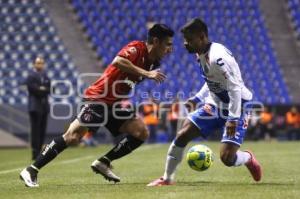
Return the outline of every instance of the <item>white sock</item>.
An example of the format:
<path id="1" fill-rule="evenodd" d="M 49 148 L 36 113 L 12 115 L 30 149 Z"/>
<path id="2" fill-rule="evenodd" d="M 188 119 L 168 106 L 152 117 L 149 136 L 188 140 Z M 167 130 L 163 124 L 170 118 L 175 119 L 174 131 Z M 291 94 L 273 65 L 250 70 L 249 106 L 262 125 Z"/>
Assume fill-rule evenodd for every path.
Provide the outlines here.
<path id="1" fill-rule="evenodd" d="M 29 166 L 31 167 L 38 172 L 40 170 L 38 168 L 33 165 Z"/>
<path id="2" fill-rule="evenodd" d="M 239 166 L 244 165 L 247 161 L 248 163 L 248 161 L 251 157 L 251 155 L 247 152 L 238 150 L 236 153 L 237 157 L 236 162 L 235 161 L 234 166 Z"/>
<path id="3" fill-rule="evenodd" d="M 183 156 L 184 151 L 184 147 L 179 147 L 174 144 L 174 142 L 172 142 L 169 148 L 167 155 L 166 163 L 165 168 L 165 172 L 163 178 L 166 180 L 173 181 L 175 176 L 175 172 L 178 165 L 181 161 Z"/>

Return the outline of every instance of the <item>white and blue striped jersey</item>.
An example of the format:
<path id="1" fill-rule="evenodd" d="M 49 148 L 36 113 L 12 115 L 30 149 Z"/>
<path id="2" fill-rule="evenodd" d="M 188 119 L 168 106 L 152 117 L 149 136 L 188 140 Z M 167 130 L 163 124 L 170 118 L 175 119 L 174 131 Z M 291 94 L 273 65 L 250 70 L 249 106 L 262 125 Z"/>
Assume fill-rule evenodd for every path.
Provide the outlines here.
<path id="1" fill-rule="evenodd" d="M 221 109 L 227 109 L 229 113 L 229 119 L 234 120 L 240 118 L 241 115 L 242 99 L 248 101 L 252 99 L 252 94 L 248 88 L 244 84 L 239 67 L 235 59 L 230 51 L 226 47 L 221 44 L 212 42 L 207 52 L 201 55 L 197 54 L 197 58 L 199 63 L 202 70 L 202 75 L 205 81 L 205 83 L 201 89 L 196 95 L 195 97 L 202 101 L 202 102 L 212 104 Z"/>

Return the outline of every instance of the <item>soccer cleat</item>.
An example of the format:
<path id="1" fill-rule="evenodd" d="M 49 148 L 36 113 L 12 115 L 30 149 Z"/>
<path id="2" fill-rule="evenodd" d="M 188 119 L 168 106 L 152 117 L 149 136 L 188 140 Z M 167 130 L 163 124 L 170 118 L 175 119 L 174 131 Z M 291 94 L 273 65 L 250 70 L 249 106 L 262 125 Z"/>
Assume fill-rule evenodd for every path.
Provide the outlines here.
<path id="1" fill-rule="evenodd" d="M 150 187 L 157 186 L 161 186 L 170 185 L 174 185 L 175 183 L 168 180 L 164 180 L 164 178 L 162 177 L 159 178 L 153 181 L 146 185 Z"/>
<path id="2" fill-rule="evenodd" d="M 30 187 L 39 187 L 39 184 L 37 182 L 37 172 L 32 171 L 32 169 L 28 169 L 30 168 L 28 167 L 24 169 L 23 169 L 20 174 L 20 178 L 23 182 L 24 180 L 25 186 Z"/>
<path id="3" fill-rule="evenodd" d="M 249 151 L 245 151 L 249 153 L 251 157 L 247 163 L 245 163 L 246 166 L 250 172 L 252 176 L 255 181 L 260 181 L 262 176 L 262 169 L 259 162 L 256 159 L 253 153 Z"/>
<path id="4" fill-rule="evenodd" d="M 101 174 L 106 180 L 110 181 L 114 181 L 115 183 L 120 182 L 120 177 L 119 177 L 112 172 L 112 166 L 110 164 L 108 165 L 98 160 L 96 160 L 92 163 L 91 167 L 93 171 L 97 174 Z"/>

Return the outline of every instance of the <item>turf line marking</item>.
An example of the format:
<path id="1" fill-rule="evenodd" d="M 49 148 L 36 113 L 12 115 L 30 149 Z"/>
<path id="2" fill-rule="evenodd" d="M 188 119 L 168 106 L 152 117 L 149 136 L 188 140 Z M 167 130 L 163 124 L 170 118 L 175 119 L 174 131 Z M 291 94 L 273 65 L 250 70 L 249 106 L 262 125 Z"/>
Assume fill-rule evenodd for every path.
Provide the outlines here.
<path id="1" fill-rule="evenodd" d="M 0 175 L 3 174 L 9 173 L 13 172 L 18 171 L 24 168 L 25 167 L 21 167 L 19 168 L 18 168 L 7 170 L 0 171 Z"/>
<path id="2" fill-rule="evenodd" d="M 57 165 L 68 164 L 76 162 L 83 160 L 92 158 L 94 156 L 90 155 L 89 156 L 85 156 L 83 157 L 77 158 L 66 160 L 61 161 L 55 164 L 52 165 Z"/>
<path id="3" fill-rule="evenodd" d="M 53 165 L 57 165 L 68 164 L 76 162 L 83 160 L 92 158 L 94 156 L 88 155 L 90 156 L 86 156 L 78 158 L 65 160 L 52 164 Z M 3 174 L 5 174 L 13 172 L 22 170 L 25 167 L 21 167 L 17 168 L 8 170 L 4 170 L 0 171 L 0 175 Z"/>
<path id="4" fill-rule="evenodd" d="M 65 160 L 52 164 L 53 165 L 59 165 L 68 164 L 76 162 L 83 160 L 89 159 L 95 156 L 91 155 L 87 155 L 89 156 L 85 156 L 77 158 Z M 140 151 L 151 150 L 149 149 L 157 148 L 163 145 L 159 144 L 156 144 L 154 145 L 148 145 L 144 146 L 140 149 L 138 150 Z M 22 170 L 25 167 L 20 167 L 18 168 L 11 169 L 7 170 L 4 170 L 0 171 L 0 175 L 3 174 L 5 174 L 18 171 Z"/>

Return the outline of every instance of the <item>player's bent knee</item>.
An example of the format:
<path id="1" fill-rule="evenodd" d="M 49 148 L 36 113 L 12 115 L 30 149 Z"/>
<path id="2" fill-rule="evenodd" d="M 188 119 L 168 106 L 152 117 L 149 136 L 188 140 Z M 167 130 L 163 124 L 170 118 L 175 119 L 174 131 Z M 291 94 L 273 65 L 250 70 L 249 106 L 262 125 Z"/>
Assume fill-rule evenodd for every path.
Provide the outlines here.
<path id="1" fill-rule="evenodd" d="M 230 167 L 234 165 L 235 161 L 235 155 L 230 154 L 232 153 L 225 152 L 221 152 L 220 157 L 220 158 L 224 165 Z"/>
<path id="2" fill-rule="evenodd" d="M 135 137 L 143 141 L 147 140 L 149 136 L 149 132 L 147 128 L 141 127 L 143 128 L 141 128 L 134 133 L 134 137 Z"/>
<path id="3" fill-rule="evenodd" d="M 149 132 L 146 126 L 142 120 L 140 119 L 131 119 L 133 120 L 129 120 L 122 125 L 119 130 L 122 133 L 128 134 L 142 141 L 146 141 L 149 136 Z"/>
<path id="4" fill-rule="evenodd" d="M 184 129 L 181 130 L 177 133 L 175 141 L 177 146 L 183 147 L 187 145 L 191 140 L 190 136 L 189 136 L 187 131 Z"/>
<path id="5" fill-rule="evenodd" d="M 143 131 L 142 141 L 143 139 L 144 141 L 148 139 L 150 135 L 150 134 L 149 130 L 145 128 Z"/>
<path id="6" fill-rule="evenodd" d="M 142 121 L 136 120 L 131 124 L 130 128 L 131 127 L 132 128 L 127 129 L 127 133 L 131 134 L 134 137 L 138 139 L 143 141 L 147 140 L 149 136 L 149 132 L 146 126 Z"/>
<path id="7" fill-rule="evenodd" d="M 179 131 L 178 132 L 176 136 L 175 141 L 176 146 L 183 147 L 185 147 L 188 143 L 194 139 L 195 138 L 200 136 L 199 131 L 198 127 L 197 127 L 192 123 L 188 120 L 186 120 L 183 125 L 183 128 Z"/>

